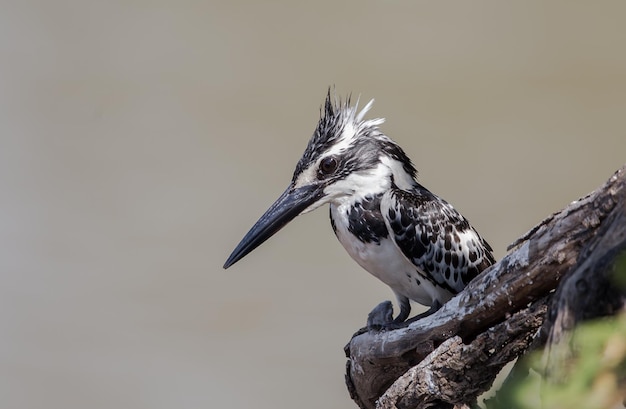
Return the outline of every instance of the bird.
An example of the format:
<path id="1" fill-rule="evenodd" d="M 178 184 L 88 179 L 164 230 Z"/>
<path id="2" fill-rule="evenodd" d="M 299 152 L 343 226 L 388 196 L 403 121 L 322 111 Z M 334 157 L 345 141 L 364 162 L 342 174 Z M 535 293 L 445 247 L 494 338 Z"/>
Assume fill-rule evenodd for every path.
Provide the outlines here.
<path id="1" fill-rule="evenodd" d="M 320 112 L 319 122 L 296 166 L 289 186 L 258 220 L 232 252 L 223 267 L 228 268 L 259 246 L 296 217 L 329 203 L 330 221 L 334 233 L 349 255 L 364 269 L 389 286 L 395 295 L 400 311 L 394 319 L 391 301 L 381 302 L 368 316 L 367 330 L 388 330 L 402 327 L 415 320 L 432 314 L 461 290 L 477 275 L 495 262 L 492 248 L 454 207 L 418 182 L 416 168 L 403 149 L 380 129 L 385 118 L 364 119 L 373 104 L 373 99 L 359 110 L 359 100 L 352 106 L 350 95 L 343 100 L 329 88 Z M 408 320 L 411 312 L 411 301 L 430 307 L 427 311 Z"/>

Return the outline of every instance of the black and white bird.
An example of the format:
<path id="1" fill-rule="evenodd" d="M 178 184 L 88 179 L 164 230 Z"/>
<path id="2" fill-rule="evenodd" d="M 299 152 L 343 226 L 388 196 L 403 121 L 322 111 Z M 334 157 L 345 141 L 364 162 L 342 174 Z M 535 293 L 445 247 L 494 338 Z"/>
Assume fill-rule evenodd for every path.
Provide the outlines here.
<path id="1" fill-rule="evenodd" d="M 400 308 L 398 316 L 393 320 L 391 302 L 382 303 L 369 315 L 368 324 L 370 328 L 393 328 L 401 326 L 410 315 L 410 300 L 431 307 L 420 316 L 429 315 L 438 309 L 480 272 L 495 262 L 490 246 L 458 211 L 447 202 L 428 190 L 416 181 L 417 171 L 403 149 L 382 132 L 379 127 L 385 119 L 363 119 L 373 104 L 373 99 L 358 112 L 358 102 L 352 107 L 349 97 L 344 103 L 329 91 L 317 127 L 296 167 L 290 185 L 249 231 L 232 253 L 224 265 L 228 268 L 264 242 L 297 216 L 311 211 L 325 204 L 330 204 L 330 221 L 335 234 L 348 253 L 359 265 L 389 286 L 397 298 Z"/>

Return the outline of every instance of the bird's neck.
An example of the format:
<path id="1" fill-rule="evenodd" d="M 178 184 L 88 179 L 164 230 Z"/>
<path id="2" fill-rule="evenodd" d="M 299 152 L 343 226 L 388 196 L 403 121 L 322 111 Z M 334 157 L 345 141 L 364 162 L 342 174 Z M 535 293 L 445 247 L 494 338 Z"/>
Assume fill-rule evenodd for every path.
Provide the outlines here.
<path id="1" fill-rule="evenodd" d="M 389 179 L 397 188 L 408 191 L 411 190 L 417 186 L 417 182 L 411 174 L 406 171 L 404 165 L 401 161 L 386 156 L 381 158 L 381 164 L 387 168 L 389 173 Z"/>
<path id="2" fill-rule="evenodd" d="M 410 174 L 405 171 L 401 162 L 391 158 L 383 157 L 377 167 L 349 175 L 346 179 L 338 182 L 331 187 L 330 195 L 335 197 L 329 201 L 336 206 L 347 205 L 361 202 L 368 198 L 380 196 L 389 191 L 392 187 L 404 190 L 413 190 L 417 185 L 417 183 Z"/>

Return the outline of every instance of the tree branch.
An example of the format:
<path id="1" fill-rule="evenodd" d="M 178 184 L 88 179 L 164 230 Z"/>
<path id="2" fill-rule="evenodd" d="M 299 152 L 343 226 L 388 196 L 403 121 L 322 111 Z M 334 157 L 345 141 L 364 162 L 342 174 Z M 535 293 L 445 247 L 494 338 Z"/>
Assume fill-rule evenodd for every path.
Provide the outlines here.
<path id="1" fill-rule="evenodd" d="M 352 397 L 361 408 L 374 408 L 378 399 L 380 408 L 427 407 L 454 407 L 473 403 L 478 395 L 489 388 L 502 366 L 525 352 L 544 321 L 550 296 L 564 276 L 584 263 L 580 256 L 589 253 L 589 242 L 610 230 L 608 225 L 615 225 L 614 231 L 623 232 L 626 216 L 618 217 L 626 208 L 626 167 L 622 167 L 600 188 L 547 218 L 514 243 L 505 257 L 473 280 L 465 289 L 434 314 L 412 323 L 406 328 L 384 332 L 368 332 L 354 336 L 346 347 L 347 363 L 346 383 Z M 603 248 L 602 241 L 593 248 Z"/>

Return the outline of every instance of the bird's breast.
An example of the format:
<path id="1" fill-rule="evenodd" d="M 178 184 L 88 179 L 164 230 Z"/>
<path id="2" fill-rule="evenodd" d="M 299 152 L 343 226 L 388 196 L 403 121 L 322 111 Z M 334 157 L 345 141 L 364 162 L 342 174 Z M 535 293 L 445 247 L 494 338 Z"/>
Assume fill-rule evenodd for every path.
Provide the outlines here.
<path id="1" fill-rule="evenodd" d="M 331 221 L 336 235 L 339 240 L 351 257 L 364 268 L 372 273 L 381 257 L 381 252 L 385 251 L 387 241 L 390 241 L 388 232 L 380 211 L 380 207 L 376 208 L 368 205 L 364 208 L 362 201 L 354 204 L 331 205 Z M 388 251 L 397 252 L 397 249 L 388 249 Z"/>
<path id="2" fill-rule="evenodd" d="M 380 206 L 375 206 L 371 203 L 367 205 L 359 204 L 331 204 L 330 215 L 333 228 L 338 239 L 351 257 L 363 268 L 392 288 L 394 292 L 426 305 L 430 304 L 433 298 L 430 284 L 420 276 L 415 266 L 403 255 L 389 235 L 385 222 L 380 211 Z"/>

